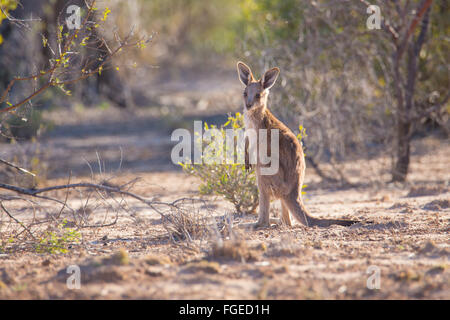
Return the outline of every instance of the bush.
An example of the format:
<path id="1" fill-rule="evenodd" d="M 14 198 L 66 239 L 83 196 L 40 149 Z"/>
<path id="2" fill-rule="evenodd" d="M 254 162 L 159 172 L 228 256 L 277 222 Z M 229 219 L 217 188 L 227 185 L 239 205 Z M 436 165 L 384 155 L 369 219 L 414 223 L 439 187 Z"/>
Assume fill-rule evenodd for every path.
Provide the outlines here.
<path id="1" fill-rule="evenodd" d="M 214 155 L 207 152 L 203 152 L 202 160 L 202 164 L 180 164 L 185 172 L 192 175 L 200 178 L 202 182 L 199 188 L 200 194 L 205 195 L 214 194 L 222 196 L 228 201 L 233 204 L 238 214 L 247 213 L 254 213 L 258 204 L 258 191 L 254 169 L 246 170 L 244 164 L 206 164 L 205 161 Z M 230 115 L 227 122 L 219 128 L 225 140 L 225 129 L 239 130 L 244 128 L 243 117 L 240 113 L 236 113 L 234 116 Z M 205 129 L 208 130 L 210 126 L 205 123 Z M 216 126 L 211 126 L 211 128 L 216 128 Z"/>
<path id="2" fill-rule="evenodd" d="M 36 247 L 36 252 L 41 253 L 68 253 L 68 246 L 72 243 L 78 243 L 82 235 L 74 229 L 66 227 L 67 221 L 65 220 L 55 228 L 55 230 L 46 231 L 40 239 Z"/>

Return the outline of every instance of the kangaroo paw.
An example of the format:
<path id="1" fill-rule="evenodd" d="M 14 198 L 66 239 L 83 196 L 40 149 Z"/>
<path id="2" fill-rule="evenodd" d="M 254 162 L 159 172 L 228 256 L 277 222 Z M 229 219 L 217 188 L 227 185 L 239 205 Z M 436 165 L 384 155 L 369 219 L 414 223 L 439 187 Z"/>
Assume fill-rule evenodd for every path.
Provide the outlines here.
<path id="1" fill-rule="evenodd" d="M 253 225 L 253 229 L 257 230 L 258 229 L 263 229 L 270 228 L 270 222 L 265 221 L 265 222 L 258 221 L 258 222 Z"/>

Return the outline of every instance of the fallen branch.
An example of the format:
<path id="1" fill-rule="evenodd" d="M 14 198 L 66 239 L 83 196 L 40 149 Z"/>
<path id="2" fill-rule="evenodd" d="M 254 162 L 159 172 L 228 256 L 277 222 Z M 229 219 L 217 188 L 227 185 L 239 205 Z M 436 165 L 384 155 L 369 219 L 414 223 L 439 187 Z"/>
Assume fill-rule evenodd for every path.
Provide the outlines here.
<path id="1" fill-rule="evenodd" d="M 28 174 L 34 177 L 35 177 L 35 174 L 29 171 L 14 164 L 5 160 L 0 158 L 0 163 L 2 163 L 9 166 L 14 168 L 20 172 L 23 173 Z"/>
<path id="2" fill-rule="evenodd" d="M 199 201 L 203 201 L 202 199 L 188 198 L 184 198 L 178 199 L 172 202 L 165 202 L 150 200 L 131 192 L 123 190 L 119 187 L 108 185 L 89 183 L 80 183 L 60 185 L 37 189 L 33 188 L 24 188 L 12 185 L 0 183 L 0 189 L 12 191 L 24 195 L 41 198 L 49 200 L 61 202 L 62 204 L 66 203 L 57 199 L 46 196 L 41 196 L 40 194 L 52 191 L 69 189 L 88 188 L 105 191 L 110 193 L 114 193 L 131 197 L 147 205 L 163 217 L 166 218 L 165 214 L 155 207 L 155 205 L 161 205 L 173 208 L 178 208 L 178 203 L 186 200 Z"/>

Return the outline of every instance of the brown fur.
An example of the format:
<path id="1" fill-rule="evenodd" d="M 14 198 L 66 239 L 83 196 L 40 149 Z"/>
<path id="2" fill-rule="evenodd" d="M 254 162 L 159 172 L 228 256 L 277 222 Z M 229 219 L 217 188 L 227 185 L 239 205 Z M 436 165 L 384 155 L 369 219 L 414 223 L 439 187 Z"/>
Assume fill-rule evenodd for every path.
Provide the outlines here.
<path id="1" fill-rule="evenodd" d="M 257 129 L 268 129 L 268 155 L 272 154 L 270 150 L 271 141 L 270 129 L 279 129 L 279 171 L 272 175 L 262 175 L 260 170 L 263 166 L 257 156 L 256 170 L 259 193 L 259 219 L 256 227 L 267 227 L 270 223 L 270 216 L 269 211 L 271 198 L 280 199 L 282 206 L 282 214 L 281 221 L 291 227 L 290 211 L 298 221 L 307 226 L 328 226 L 334 224 L 348 226 L 356 221 L 325 219 L 318 219 L 310 216 L 302 201 L 301 190 L 304 180 L 306 165 L 302 146 L 293 132 L 272 114 L 267 107 L 267 99 L 270 89 L 275 82 L 279 73 L 279 68 L 269 69 L 260 80 L 255 80 L 249 67 L 239 61 L 237 67 L 240 81 L 246 86 L 244 93 L 244 113 L 246 129 L 250 128 Z M 246 152 L 245 159 L 247 169 L 249 166 L 249 142 L 246 140 Z"/>

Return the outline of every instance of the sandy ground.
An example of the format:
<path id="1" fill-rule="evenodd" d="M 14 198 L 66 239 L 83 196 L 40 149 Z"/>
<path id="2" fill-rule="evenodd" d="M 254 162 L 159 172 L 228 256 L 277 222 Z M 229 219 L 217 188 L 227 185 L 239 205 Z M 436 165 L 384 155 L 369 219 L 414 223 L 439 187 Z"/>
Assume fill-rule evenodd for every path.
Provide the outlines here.
<path id="1" fill-rule="evenodd" d="M 292 228 L 277 226 L 262 230 L 242 230 L 238 224 L 257 221 L 255 215 L 236 217 L 233 235 L 210 235 L 201 240 L 172 242 L 159 215 L 138 201 L 126 197 L 126 210 L 119 210 L 117 222 L 109 227 L 81 229 L 82 243 L 72 243 L 66 254 L 37 253 L 27 247 L 10 245 L 0 255 L 0 299 L 303 299 L 450 299 L 449 236 L 450 206 L 450 169 L 448 165 L 450 146 L 448 142 L 431 138 L 413 142 L 413 154 L 409 181 L 404 184 L 387 183 L 387 172 L 379 166 L 385 162 L 379 159 L 349 162 L 346 166 L 348 175 L 357 186 L 352 188 L 341 188 L 323 183 L 311 169 L 307 170 L 306 205 L 315 217 L 348 217 L 362 221 L 350 227 L 308 228 L 298 225 Z M 140 176 L 132 191 L 157 201 L 172 201 L 182 197 L 198 197 L 198 180 L 183 173 L 170 162 L 170 127 L 180 125 L 180 119 L 167 118 L 163 124 L 149 111 L 140 111 L 131 115 L 122 111 L 111 111 L 107 122 L 103 119 L 100 111 L 94 111 L 65 118 L 64 123 L 40 139 L 40 147 L 51 161 L 47 180 L 41 182 L 41 186 L 67 183 L 69 169 L 73 172 L 71 182 L 89 181 L 92 168 L 97 180 L 111 178 L 110 183 L 120 185 Z M 42 207 L 33 212 L 33 205 L 22 201 L 4 202 L 18 219 L 44 219 L 49 212 L 58 213 L 62 205 L 39 200 Z M 219 218 L 234 211 L 229 204 L 217 197 L 206 197 L 211 206 L 198 209 Z M 90 223 L 115 220 L 115 212 L 100 207 L 87 214 Z M 67 268 L 72 265 L 80 266 L 82 287 L 72 290 L 67 285 Z M 82 208 L 85 199 L 75 192 L 70 195 L 67 204 L 76 209 Z M 1 229 L 2 240 L 8 239 L 11 226 L 3 214 Z M 14 151 L 17 146 L 1 145 L 2 156 Z M 48 194 L 64 200 L 66 192 L 60 191 Z M 218 251 L 213 248 L 223 240 L 226 250 Z M 278 202 L 272 204 L 273 216 L 280 212 Z M 104 164 L 101 176 L 96 153 Z M 63 211 L 69 221 L 72 216 Z M 64 117 L 54 112 L 53 117 Z"/>

